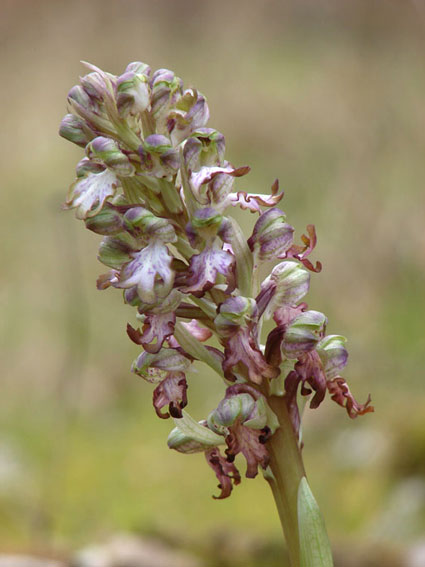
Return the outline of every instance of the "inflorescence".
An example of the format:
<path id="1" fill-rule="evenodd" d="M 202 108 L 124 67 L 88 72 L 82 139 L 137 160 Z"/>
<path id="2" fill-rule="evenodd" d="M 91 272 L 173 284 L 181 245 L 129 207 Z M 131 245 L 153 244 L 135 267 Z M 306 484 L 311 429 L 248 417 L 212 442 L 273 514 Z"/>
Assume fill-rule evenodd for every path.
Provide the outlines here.
<path id="1" fill-rule="evenodd" d="M 267 401 L 270 396 L 283 396 L 296 434 L 300 429 L 300 405 L 310 396 L 310 408 L 318 408 L 328 391 L 332 399 L 345 408 L 351 418 L 372 411 L 369 398 L 365 404 L 357 404 L 340 372 L 348 360 L 344 336 L 326 334 L 327 317 L 301 301 L 309 290 L 310 272 L 320 272 L 320 263 L 312 264 L 309 257 L 316 244 L 315 226 L 309 225 L 299 244 L 294 243 L 294 228 L 286 222 L 285 212 L 276 207 L 283 197 L 276 180 L 269 195 L 234 191 L 235 178 L 247 175 L 249 167 L 234 168 L 225 158 L 224 135 L 207 126 L 209 111 L 205 97 L 194 88 L 184 89 L 182 82 L 173 72 L 162 68 L 154 72 L 144 63 L 134 62 L 118 77 L 87 64 L 90 71 L 68 94 L 69 112 L 60 125 L 60 135 L 85 149 L 85 156 L 76 167 L 77 176 L 68 193 L 65 207 L 73 209 L 90 231 L 102 235 L 98 259 L 111 270 L 98 278 L 97 289 L 116 288 L 123 290 L 124 302 L 137 309 L 138 328 L 128 325 L 127 334 L 142 350 L 131 370 L 154 385 L 153 404 L 159 418 L 175 418 L 176 427 L 169 435 L 168 446 L 184 453 L 204 452 L 219 481 L 220 498 L 226 498 L 241 478 L 233 459 L 240 452 L 247 461 L 246 477 L 256 477 L 259 465 L 265 471 L 269 462 L 267 443 L 279 424 Z M 196 360 L 205 363 L 221 377 L 226 387 L 224 398 L 206 420 L 197 422 L 184 409 L 187 403 L 187 374 Z M 259 215 L 248 241 L 231 215 L 233 206 Z M 262 342 L 262 322 L 270 319 L 275 325 Z M 266 263 L 273 269 L 261 284 L 258 271 Z"/>

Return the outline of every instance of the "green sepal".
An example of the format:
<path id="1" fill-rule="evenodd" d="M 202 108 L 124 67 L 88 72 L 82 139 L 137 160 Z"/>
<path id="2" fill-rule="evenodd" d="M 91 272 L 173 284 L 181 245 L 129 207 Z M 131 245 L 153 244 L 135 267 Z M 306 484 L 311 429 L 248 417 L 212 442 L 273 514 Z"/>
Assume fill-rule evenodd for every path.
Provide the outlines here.
<path id="1" fill-rule="evenodd" d="M 208 428 L 194 420 L 187 412 L 182 410 L 183 417 L 178 419 L 174 419 L 176 427 L 170 432 L 167 442 L 169 448 L 173 449 L 183 453 L 193 453 L 205 451 L 213 447 L 225 444 L 223 437 L 215 433 Z"/>

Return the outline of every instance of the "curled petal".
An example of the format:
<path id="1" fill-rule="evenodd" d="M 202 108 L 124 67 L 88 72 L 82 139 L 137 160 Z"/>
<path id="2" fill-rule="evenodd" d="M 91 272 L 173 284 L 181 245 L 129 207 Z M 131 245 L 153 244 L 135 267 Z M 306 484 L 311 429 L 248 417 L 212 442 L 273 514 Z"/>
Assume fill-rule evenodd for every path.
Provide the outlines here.
<path id="1" fill-rule="evenodd" d="M 107 199 L 114 196 L 119 183 L 114 171 L 105 170 L 100 173 L 90 173 L 86 176 L 82 178 L 78 178 L 71 186 L 68 193 L 67 200 L 65 204 L 66 208 L 77 208 L 76 215 L 78 219 L 85 219 L 98 213 Z"/>
<path id="2" fill-rule="evenodd" d="M 143 331 L 141 334 L 139 330 L 135 330 L 131 325 L 127 324 L 127 333 L 133 342 L 142 345 L 145 350 L 152 354 L 157 354 L 162 347 L 165 340 L 173 334 L 176 318 L 175 313 L 155 314 L 148 313 L 144 322 Z"/>
<path id="3" fill-rule="evenodd" d="M 228 460 L 232 462 L 238 453 L 242 453 L 247 461 L 247 465 L 246 478 L 254 478 L 258 473 L 258 464 L 265 470 L 269 463 L 269 456 L 265 444 L 269 436 L 269 431 L 265 428 L 262 430 L 253 429 L 245 426 L 240 422 L 236 422 L 233 426 L 229 428 L 229 434 L 226 438 L 226 442 L 229 448 L 225 451 L 228 457 Z"/>
<path id="4" fill-rule="evenodd" d="M 302 262 L 305 267 L 311 271 L 316 272 L 320 272 L 322 268 L 322 264 L 318 260 L 315 267 L 307 258 L 315 248 L 317 242 L 317 238 L 315 229 L 314 225 L 309 224 L 307 227 L 307 235 L 303 234 L 301 238 L 305 246 L 294 245 L 281 257 L 290 258 L 295 258 Z"/>
<path id="5" fill-rule="evenodd" d="M 187 383 L 184 373 L 180 372 L 170 372 L 166 378 L 156 387 L 153 393 L 153 404 L 158 417 L 165 419 L 170 417 L 170 415 L 175 418 L 182 418 L 182 410 L 187 404 Z M 168 412 L 162 414 L 161 409 L 168 404 Z"/>
<path id="6" fill-rule="evenodd" d="M 115 287 L 127 289 L 137 285 L 137 291 L 142 301 L 149 304 L 155 303 L 159 300 L 165 298 L 171 290 L 174 280 L 174 273 L 171 267 L 171 258 L 167 246 L 160 241 L 155 239 L 148 244 L 145 248 L 138 252 L 132 254 L 133 260 L 124 266 L 121 272 L 120 282 Z"/>
<path id="7" fill-rule="evenodd" d="M 281 200 L 283 198 L 284 192 L 278 193 L 279 189 L 279 184 L 277 179 L 272 186 L 270 195 L 262 194 L 247 193 L 242 191 L 235 193 L 231 193 L 229 196 L 229 200 L 231 205 L 235 206 L 239 205 L 243 209 L 247 209 L 253 213 L 257 212 L 262 213 L 261 207 L 275 207 Z"/>
<path id="8" fill-rule="evenodd" d="M 239 374 L 254 383 L 258 384 L 262 383 L 263 377 L 268 378 L 276 378 L 279 374 L 279 369 L 270 365 L 261 352 L 247 327 L 242 327 L 235 335 L 228 338 L 225 348 L 225 359 L 222 365 L 225 378 L 232 381 L 236 379 L 236 374 Z"/>
<path id="9" fill-rule="evenodd" d="M 300 425 L 301 421 L 300 414 L 297 402 L 297 392 L 300 381 L 300 377 L 296 371 L 290 371 L 285 380 L 285 402 L 288 409 L 289 414 L 294 431 L 298 434 L 300 429 Z"/>
<path id="10" fill-rule="evenodd" d="M 117 270 L 111 270 L 110 272 L 100 275 L 97 280 L 96 285 L 97 289 L 100 290 L 104 290 L 111 286 L 115 285 L 118 281 L 119 273 Z"/>
<path id="11" fill-rule="evenodd" d="M 310 403 L 310 407 L 314 409 L 320 405 L 326 394 L 326 378 L 322 363 L 319 356 L 316 351 L 312 351 L 301 356 L 295 366 L 295 370 L 300 378 L 302 383 L 301 393 L 306 396 L 312 392 L 306 385 L 307 382 L 315 393 Z"/>
<path id="12" fill-rule="evenodd" d="M 359 404 L 353 396 L 345 380 L 341 377 L 337 377 L 331 380 L 328 380 L 327 387 L 331 395 L 331 399 L 333 400 L 341 406 L 345 408 L 350 418 L 354 419 L 359 415 L 363 415 L 370 412 L 374 412 L 374 407 L 370 405 L 371 399 L 369 395 L 365 404 Z"/>
<path id="13" fill-rule="evenodd" d="M 206 452 L 205 455 L 208 463 L 214 471 L 219 482 L 218 488 L 222 491 L 219 496 L 213 496 L 214 499 L 223 499 L 230 496 L 233 486 L 239 484 L 241 479 L 238 471 L 234 464 L 230 462 L 223 456 L 221 454 L 218 448 L 213 448 Z"/>

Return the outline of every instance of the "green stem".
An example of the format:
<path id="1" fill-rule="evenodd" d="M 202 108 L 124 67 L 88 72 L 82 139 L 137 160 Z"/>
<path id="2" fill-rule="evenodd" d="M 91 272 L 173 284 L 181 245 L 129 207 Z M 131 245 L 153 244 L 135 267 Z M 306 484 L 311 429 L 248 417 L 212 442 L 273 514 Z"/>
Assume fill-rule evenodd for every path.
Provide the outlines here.
<path id="1" fill-rule="evenodd" d="M 301 454 L 296 435 L 294 431 L 284 399 L 280 397 L 271 396 L 267 401 L 279 420 L 280 426 L 271 438 L 267 445 L 270 457 L 270 466 L 274 478 L 269 480 L 278 511 L 287 544 L 291 567 L 300 567 L 300 558 L 297 504 L 298 490 L 301 480 L 305 476 L 305 472 Z"/>

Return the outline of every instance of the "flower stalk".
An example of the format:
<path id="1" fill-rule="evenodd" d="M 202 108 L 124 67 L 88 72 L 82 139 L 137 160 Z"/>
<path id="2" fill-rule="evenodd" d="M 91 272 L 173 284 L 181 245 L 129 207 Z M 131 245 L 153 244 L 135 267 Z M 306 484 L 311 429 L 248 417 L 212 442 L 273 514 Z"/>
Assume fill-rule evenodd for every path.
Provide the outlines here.
<path id="1" fill-rule="evenodd" d="M 323 521 L 306 479 L 300 441 L 301 409 L 307 399 L 312 410 L 320 406 L 328 391 L 332 400 L 345 408 L 351 419 L 374 410 L 369 402 L 358 404 L 340 373 L 348 360 L 344 337 L 326 334 L 327 318 L 302 301 L 309 289 L 310 274 L 321 271 L 321 262 L 312 263 L 309 258 L 316 245 L 315 227 L 309 224 L 298 245 L 294 239 L 294 228 L 286 222 L 286 215 L 278 206 L 283 196 L 276 180 L 269 194 L 234 191 L 235 182 L 249 173 L 249 166 L 235 167 L 225 159 L 225 136 L 208 126 L 209 110 L 205 97 L 194 88 L 184 89 L 181 79 L 165 68 L 153 72 L 147 64 L 136 62 L 129 64 L 123 74 L 117 77 L 86 63 L 90 72 L 68 93 L 69 112 L 61 123 L 59 135 L 85 149 L 85 156 L 77 166 L 77 176 L 69 190 L 65 207 L 73 209 L 89 230 L 103 236 L 97 258 L 110 269 L 98 278 L 98 289 L 116 288 L 122 290 L 125 303 L 136 310 L 136 322 L 127 326 L 127 335 L 141 350 L 131 370 L 153 386 L 153 403 L 156 414 L 163 419 L 174 418 L 175 426 L 168 438 L 169 447 L 181 453 L 203 453 L 219 482 L 217 499 L 227 498 L 242 478 L 234 462 L 239 453 L 246 459 L 246 478 L 255 478 L 260 468 L 271 487 L 284 531 L 292 567 L 332 566 L 332 558 Z M 204 419 L 196 420 L 186 411 L 192 366 L 196 360 L 209 366 L 223 383 L 224 395 L 218 406 Z M 247 240 L 231 212 L 235 206 L 256 216 L 251 236 Z M 263 324 L 267 319 L 275 324 L 269 333 L 263 333 Z M 259 275 L 265 264 L 270 274 L 263 282 Z"/>

